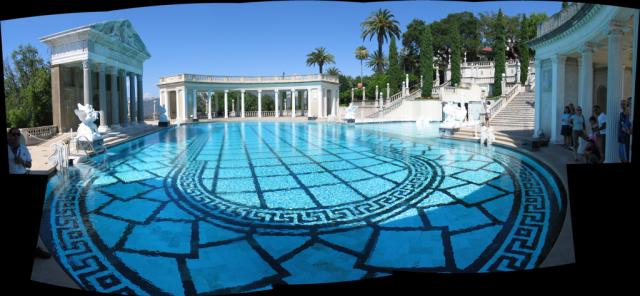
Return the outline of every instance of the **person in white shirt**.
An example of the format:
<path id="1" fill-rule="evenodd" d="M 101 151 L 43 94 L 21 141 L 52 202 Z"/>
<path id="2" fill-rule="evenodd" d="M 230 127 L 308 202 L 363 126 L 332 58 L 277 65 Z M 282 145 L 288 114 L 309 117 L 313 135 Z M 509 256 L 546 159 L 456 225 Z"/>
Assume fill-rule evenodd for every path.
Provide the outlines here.
<path id="1" fill-rule="evenodd" d="M 28 169 L 31 168 L 32 162 L 31 156 L 26 146 L 20 143 L 21 134 L 19 128 L 12 128 L 7 132 L 8 154 L 9 170 L 10 174 L 24 174 L 28 173 Z"/>
<path id="2" fill-rule="evenodd" d="M 599 145 L 601 148 L 602 155 L 605 155 L 606 151 L 605 152 L 606 140 L 606 115 L 603 110 L 602 112 L 598 105 L 593 106 L 593 114 L 598 116 L 597 118 L 599 127 L 598 130 Z"/>
<path id="3" fill-rule="evenodd" d="M 29 169 L 32 165 L 31 155 L 25 145 L 20 143 L 21 133 L 18 128 L 12 128 L 7 132 L 8 154 L 9 170 L 10 174 L 27 174 Z M 34 251 L 34 255 L 39 258 L 46 259 L 51 258 L 51 254 L 37 246 Z"/>

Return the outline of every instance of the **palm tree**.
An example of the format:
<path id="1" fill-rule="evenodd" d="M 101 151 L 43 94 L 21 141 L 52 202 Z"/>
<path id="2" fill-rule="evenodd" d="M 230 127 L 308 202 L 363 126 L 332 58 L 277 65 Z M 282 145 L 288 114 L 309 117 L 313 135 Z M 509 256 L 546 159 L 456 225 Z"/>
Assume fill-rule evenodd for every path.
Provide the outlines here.
<path id="1" fill-rule="evenodd" d="M 367 59 L 369 55 L 368 51 L 365 46 L 360 46 L 356 48 L 355 53 L 356 59 L 360 60 L 361 62 L 361 77 L 360 75 L 361 80 L 361 84 L 363 83 L 362 79 L 363 75 L 362 70 L 362 64 L 363 60 Z"/>
<path id="2" fill-rule="evenodd" d="M 367 37 L 371 39 L 375 36 L 378 42 L 378 51 L 382 53 L 382 48 L 384 41 L 395 36 L 396 38 L 400 38 L 400 30 L 398 21 L 393 19 L 394 15 L 387 9 L 381 9 L 371 15 L 361 24 L 362 30 L 361 36 L 363 40 Z"/>
<path id="3" fill-rule="evenodd" d="M 385 57 L 382 51 L 376 51 L 369 56 L 368 62 L 368 66 L 372 69 L 373 69 L 378 73 L 383 73 L 386 67 L 388 66 L 388 62 Z"/>
<path id="4" fill-rule="evenodd" d="M 307 55 L 307 57 L 308 57 L 306 62 L 307 66 L 312 66 L 317 64 L 319 67 L 319 71 L 321 75 L 322 73 L 323 66 L 326 62 L 326 64 L 335 64 L 335 60 L 333 55 L 327 52 L 326 51 L 324 47 L 320 47 L 318 48 L 317 48 L 312 52 Z"/>
<path id="5" fill-rule="evenodd" d="M 327 74 L 329 75 L 338 76 L 340 75 L 340 71 L 339 69 L 335 67 L 332 67 L 327 69 Z"/>

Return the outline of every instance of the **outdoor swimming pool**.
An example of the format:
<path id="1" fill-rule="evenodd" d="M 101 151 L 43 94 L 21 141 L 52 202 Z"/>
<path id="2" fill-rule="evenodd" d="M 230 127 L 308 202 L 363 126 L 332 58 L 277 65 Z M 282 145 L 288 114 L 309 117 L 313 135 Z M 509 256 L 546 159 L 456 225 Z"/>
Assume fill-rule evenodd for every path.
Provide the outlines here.
<path id="1" fill-rule="evenodd" d="M 142 295 L 163 293 L 180 294 L 245 292 L 270 288 L 272 284 L 302 284 L 347 281 L 388 275 L 395 270 L 443 272 L 482 272 L 532 269 L 540 265 L 557 237 L 566 211 L 565 193 L 558 180 L 547 167 L 524 154 L 506 148 L 481 146 L 475 143 L 437 138 L 437 125 L 422 129 L 411 123 L 348 125 L 324 123 L 278 122 L 230 122 L 184 125 L 159 132 L 109 149 L 109 153 L 94 157 L 89 163 L 76 165 L 65 182 L 57 175 L 49 181 L 40 236 L 66 272 L 84 289 L 111 293 L 130 292 Z"/>

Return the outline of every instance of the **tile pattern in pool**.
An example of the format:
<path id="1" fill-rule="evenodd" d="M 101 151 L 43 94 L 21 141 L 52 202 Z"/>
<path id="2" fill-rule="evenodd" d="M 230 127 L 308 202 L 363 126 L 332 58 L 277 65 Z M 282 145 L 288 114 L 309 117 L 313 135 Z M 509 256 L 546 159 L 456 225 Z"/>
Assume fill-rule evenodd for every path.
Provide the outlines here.
<path id="1" fill-rule="evenodd" d="M 242 292 L 268 288 L 274 284 L 298 284 L 346 281 L 386 275 L 395 270 L 446 272 L 480 272 L 530 269 L 539 266 L 556 238 L 565 212 L 565 193 L 549 170 L 525 155 L 506 149 L 432 138 L 410 137 L 414 124 L 395 124 L 402 134 L 365 127 L 328 124 L 245 122 L 189 125 L 161 132 L 112 148 L 108 154 L 96 157 L 76 167 L 64 183 L 58 175 L 49 181 L 42 227 L 42 237 L 63 267 L 82 288 L 101 292 L 147 294 L 186 294 Z"/>

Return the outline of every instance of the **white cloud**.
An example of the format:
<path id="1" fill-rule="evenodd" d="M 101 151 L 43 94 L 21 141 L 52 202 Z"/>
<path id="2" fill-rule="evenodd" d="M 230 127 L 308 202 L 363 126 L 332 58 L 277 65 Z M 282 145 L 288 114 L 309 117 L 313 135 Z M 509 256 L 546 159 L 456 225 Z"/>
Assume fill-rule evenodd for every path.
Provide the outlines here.
<path id="1" fill-rule="evenodd" d="M 146 93 L 143 95 L 143 99 L 146 100 L 157 98 L 158 97 L 150 93 Z"/>

